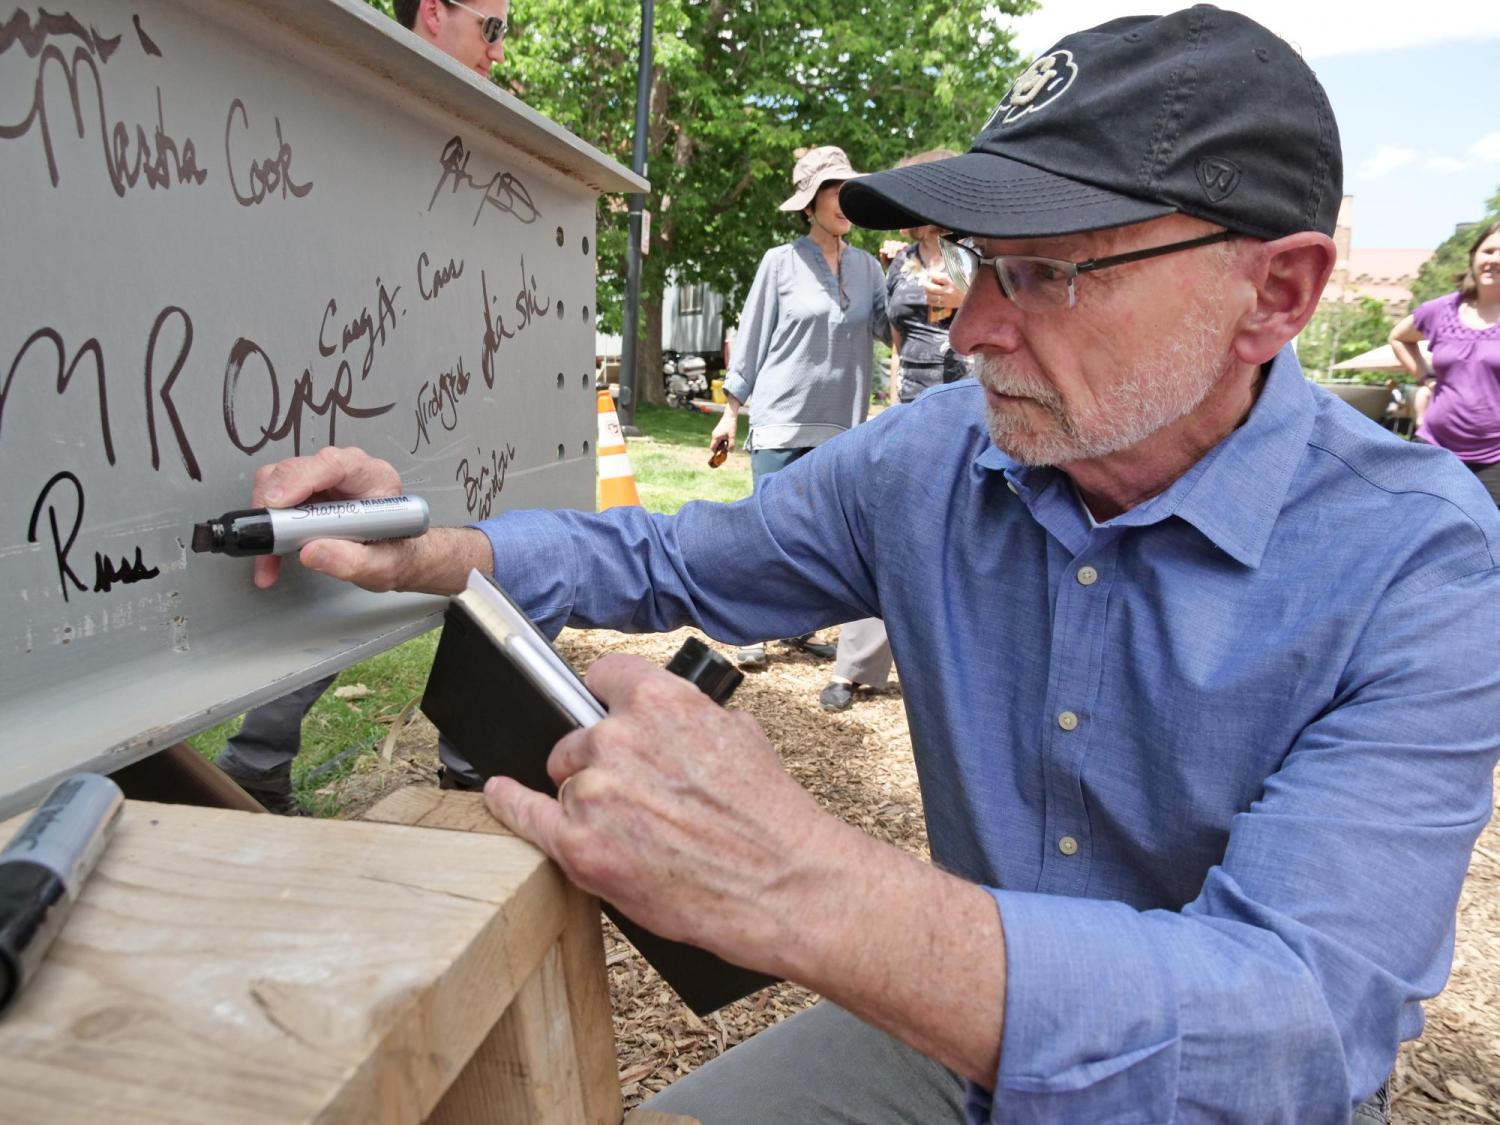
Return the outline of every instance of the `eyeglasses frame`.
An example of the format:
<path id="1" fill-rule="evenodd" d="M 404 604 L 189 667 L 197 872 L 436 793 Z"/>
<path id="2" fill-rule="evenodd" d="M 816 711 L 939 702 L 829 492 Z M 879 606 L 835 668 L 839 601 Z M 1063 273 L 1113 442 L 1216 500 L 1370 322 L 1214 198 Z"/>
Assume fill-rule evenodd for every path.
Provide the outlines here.
<path id="1" fill-rule="evenodd" d="M 975 247 L 963 243 L 958 236 L 948 234 L 940 236 L 941 245 L 971 256 L 977 261 L 976 272 L 986 265 L 990 266 L 1000 287 L 1008 299 L 1020 306 L 1008 283 L 999 263 L 1010 260 L 1043 262 L 1060 268 L 1067 276 L 1068 300 L 1066 306 L 1047 306 L 1071 308 L 1076 306 L 1075 278 L 1080 274 L 1158 257 L 1204 246 L 1225 242 L 1237 237 L 1236 232 L 1227 229 L 1215 233 L 1186 240 L 1078 262 L 1037 255 L 997 255 L 985 258 Z M 965 276 L 953 277 L 956 288 L 966 293 L 971 285 Z"/>
<path id="2" fill-rule="evenodd" d="M 447 0 L 448 6 L 460 8 L 479 19 L 481 25 L 480 34 L 487 44 L 493 45 L 505 39 L 509 30 L 508 19 L 483 13 L 458 0 Z M 486 28 L 493 22 L 498 24 L 499 30 L 492 39 L 486 32 Z"/>

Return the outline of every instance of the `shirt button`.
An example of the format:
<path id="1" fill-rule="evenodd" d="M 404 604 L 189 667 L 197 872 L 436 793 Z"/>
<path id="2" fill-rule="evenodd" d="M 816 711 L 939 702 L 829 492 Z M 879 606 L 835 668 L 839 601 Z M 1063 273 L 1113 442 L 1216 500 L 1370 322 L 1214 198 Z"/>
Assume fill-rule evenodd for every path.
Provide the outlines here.
<path id="1" fill-rule="evenodd" d="M 1058 724 L 1064 731 L 1073 731 L 1078 725 L 1079 719 L 1075 713 L 1065 710 L 1058 715 Z"/>
<path id="2" fill-rule="evenodd" d="M 1082 585 L 1087 587 L 1092 585 L 1097 581 L 1099 576 L 1097 570 L 1091 566 L 1084 565 L 1076 573 L 1077 581 Z"/>
<path id="3" fill-rule="evenodd" d="M 1020 491 L 1014 481 L 1008 480 L 1006 482 L 1009 491 L 1013 494 L 1018 495 Z"/>
<path id="4" fill-rule="evenodd" d="M 1066 856 L 1073 856 L 1078 851 L 1078 843 L 1075 838 L 1069 835 L 1064 835 L 1058 842 L 1058 848 L 1061 853 Z"/>

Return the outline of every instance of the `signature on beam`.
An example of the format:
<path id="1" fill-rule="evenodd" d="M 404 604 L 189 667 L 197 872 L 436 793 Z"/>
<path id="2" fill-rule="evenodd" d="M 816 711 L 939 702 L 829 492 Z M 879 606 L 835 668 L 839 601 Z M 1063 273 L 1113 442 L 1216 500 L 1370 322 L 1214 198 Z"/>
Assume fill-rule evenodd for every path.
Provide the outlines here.
<path id="1" fill-rule="evenodd" d="M 439 159 L 442 172 L 428 204 L 429 213 L 445 187 L 451 196 L 464 188 L 481 194 L 473 222 L 476 227 L 487 206 L 510 215 L 523 224 L 533 223 L 541 215 L 525 185 L 511 172 L 497 172 L 486 181 L 477 180 L 468 170 L 471 154 L 465 147 L 461 138 L 456 135 L 445 144 Z"/>

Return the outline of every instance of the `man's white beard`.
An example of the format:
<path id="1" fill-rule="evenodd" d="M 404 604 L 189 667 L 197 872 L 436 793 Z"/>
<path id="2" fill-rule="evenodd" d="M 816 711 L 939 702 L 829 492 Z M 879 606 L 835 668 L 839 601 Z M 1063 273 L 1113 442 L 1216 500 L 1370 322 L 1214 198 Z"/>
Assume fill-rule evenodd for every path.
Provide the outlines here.
<path id="1" fill-rule="evenodd" d="M 1109 386 L 1099 391 L 1087 411 L 1068 410 L 1050 382 L 1011 356 L 975 355 L 975 373 L 981 385 L 1002 395 L 1029 399 L 1049 416 L 1039 427 L 1034 423 L 1035 409 L 987 406 L 988 431 L 996 446 L 1017 462 L 1030 465 L 1056 465 L 1106 456 L 1134 445 L 1198 408 L 1223 375 L 1225 356 L 1221 326 L 1202 313 L 1184 319 L 1176 339 L 1162 342 L 1153 353 L 1139 356 L 1129 369 L 1118 374 Z"/>

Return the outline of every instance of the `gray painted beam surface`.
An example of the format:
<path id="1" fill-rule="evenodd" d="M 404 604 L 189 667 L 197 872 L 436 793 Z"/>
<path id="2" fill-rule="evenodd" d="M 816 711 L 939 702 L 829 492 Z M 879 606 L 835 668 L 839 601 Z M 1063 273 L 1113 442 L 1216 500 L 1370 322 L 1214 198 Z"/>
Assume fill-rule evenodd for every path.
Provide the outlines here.
<path id="1" fill-rule="evenodd" d="M 594 195 L 644 186 L 635 176 L 355 0 L 62 1 L 18 10 L 0 32 L 0 466 L 0 816 L 34 801 L 57 776 L 81 768 L 113 768 L 435 625 L 441 599 L 363 593 L 298 570 L 270 592 L 253 589 L 248 561 L 190 553 L 192 523 L 246 505 L 257 466 L 331 444 L 358 444 L 394 462 L 440 523 L 458 524 L 515 506 L 593 507 L 596 422 L 593 389 Z"/>

